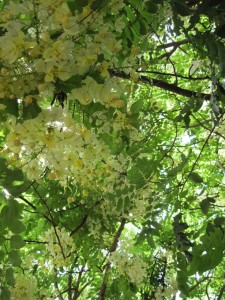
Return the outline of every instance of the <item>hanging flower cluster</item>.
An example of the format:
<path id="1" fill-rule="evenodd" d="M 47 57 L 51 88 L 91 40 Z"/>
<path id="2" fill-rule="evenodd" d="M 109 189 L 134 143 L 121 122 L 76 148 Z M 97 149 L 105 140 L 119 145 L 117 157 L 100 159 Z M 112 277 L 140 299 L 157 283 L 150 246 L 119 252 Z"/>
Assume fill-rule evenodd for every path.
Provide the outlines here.
<path id="1" fill-rule="evenodd" d="M 47 252 L 51 255 L 51 263 L 54 264 L 50 267 L 65 267 L 70 256 L 75 250 L 76 248 L 72 238 L 69 234 L 64 228 L 61 229 L 57 227 L 56 228 L 52 228 L 47 231 L 44 237 L 44 240 L 48 242 L 47 246 L 46 247 Z"/>
<path id="2" fill-rule="evenodd" d="M 118 17 L 119 11 L 124 5 L 123 1 L 110 1 L 110 5 L 98 8 L 92 7 L 92 1 L 79 12 L 70 8 L 64 0 L 54 1 L 31 1 L 27 0 L 20 3 L 9 1 L 0 14 L 1 25 L 5 34 L 0 37 L 0 98 L 9 99 L 19 98 L 24 99 L 28 97 L 37 99 L 39 95 L 44 96 L 48 95 L 52 97 L 58 81 L 66 82 L 69 80 L 71 94 L 70 98 L 76 100 L 85 105 L 93 101 L 99 101 L 106 106 L 120 107 L 124 105 L 121 96 L 125 91 L 119 81 L 109 78 L 109 69 L 120 65 L 117 56 L 120 54 L 122 66 L 129 72 L 129 60 L 134 60 L 138 51 L 128 51 L 122 49 L 122 40 L 120 36 L 126 25 L 125 16 Z M 73 88 L 74 84 L 73 78 L 80 75 L 84 76 L 80 83 L 82 87 Z M 96 74 L 100 75 L 102 83 L 107 78 L 106 83 L 102 84 L 87 73 Z"/>
<path id="3" fill-rule="evenodd" d="M 127 247 L 127 241 L 121 241 L 120 245 L 117 251 L 111 253 L 109 260 L 113 265 L 116 269 L 116 270 L 120 275 L 127 276 L 131 282 L 135 284 L 139 284 L 143 283 L 147 276 L 147 263 L 143 261 L 143 259 L 139 256 L 141 255 L 133 255 L 129 253 L 130 251 L 129 247 Z"/>
<path id="4" fill-rule="evenodd" d="M 109 184 L 115 180 L 126 165 L 126 160 L 116 159 L 111 155 L 109 147 L 93 132 L 75 122 L 70 113 L 62 112 L 62 108 L 53 108 L 50 110 L 43 110 L 35 119 L 29 120 L 14 125 L 7 138 L 6 148 L 9 152 L 9 156 L 8 163 L 19 167 L 26 173 L 28 178 L 38 180 L 46 173 L 50 180 L 58 180 L 65 186 L 72 181 L 78 182 L 83 186 L 87 188 L 97 189 L 102 181 Z"/>
<path id="5" fill-rule="evenodd" d="M 20 299 L 29 300 L 33 300 L 37 299 L 35 295 L 35 294 L 37 291 L 37 282 L 34 276 L 29 275 L 29 276 L 18 274 L 16 277 L 16 281 L 14 286 L 11 289 L 11 294 L 10 299 L 15 300 Z"/>

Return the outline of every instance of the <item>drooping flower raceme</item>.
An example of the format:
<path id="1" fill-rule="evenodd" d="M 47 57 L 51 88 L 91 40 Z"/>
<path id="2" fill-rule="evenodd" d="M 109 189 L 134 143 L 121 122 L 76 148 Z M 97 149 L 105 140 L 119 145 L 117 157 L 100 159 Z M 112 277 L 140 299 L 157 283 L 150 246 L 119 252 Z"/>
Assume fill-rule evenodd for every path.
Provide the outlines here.
<path id="1" fill-rule="evenodd" d="M 53 108 L 49 110 L 44 110 L 35 118 L 31 120 L 27 120 L 10 128 L 11 131 L 7 138 L 6 148 L 9 153 L 9 163 L 21 168 L 27 175 L 31 179 L 39 180 L 42 175 L 47 171 L 47 175 L 50 180 L 59 180 L 62 185 L 66 186 L 71 182 L 77 182 L 86 188 L 90 187 L 96 189 L 100 187 L 103 182 L 107 183 L 114 182 L 116 178 L 123 169 L 123 165 L 119 164 L 117 158 L 112 155 L 109 148 L 105 142 L 95 133 L 74 121 L 70 113 L 62 112 L 62 108 Z"/>
<path id="2" fill-rule="evenodd" d="M 23 299 L 24 300 L 34 300 L 38 299 L 35 297 L 35 292 L 37 292 L 37 282 L 35 278 L 36 277 L 20 274 L 19 276 L 19 273 L 16 277 L 16 281 L 14 286 L 11 289 L 11 294 L 10 299 L 13 300 Z"/>
<path id="3" fill-rule="evenodd" d="M 135 284 L 139 284 L 143 283 L 146 278 L 147 274 L 147 263 L 143 261 L 143 259 L 138 255 L 134 255 L 130 254 L 125 241 L 122 241 L 122 242 L 116 251 L 111 253 L 109 259 L 112 264 L 116 269 L 116 270 L 120 275 L 127 276 L 131 282 Z"/>
<path id="4" fill-rule="evenodd" d="M 55 264 L 51 267 L 66 267 L 68 259 L 75 249 L 76 248 L 72 238 L 69 234 L 64 228 L 61 229 L 57 227 L 56 228 L 52 228 L 47 231 L 44 237 L 45 241 L 47 241 L 48 242 L 46 248 L 48 253 L 50 254 L 52 263 Z"/>

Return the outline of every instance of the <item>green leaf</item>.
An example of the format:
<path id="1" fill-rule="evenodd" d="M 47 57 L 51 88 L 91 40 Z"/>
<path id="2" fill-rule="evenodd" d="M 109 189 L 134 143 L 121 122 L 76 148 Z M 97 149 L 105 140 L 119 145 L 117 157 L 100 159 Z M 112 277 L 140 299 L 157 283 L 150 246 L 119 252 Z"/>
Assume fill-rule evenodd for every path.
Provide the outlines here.
<path id="1" fill-rule="evenodd" d="M 33 266 L 32 275 L 35 275 L 37 271 L 38 267 L 38 264 L 36 264 Z"/>
<path id="2" fill-rule="evenodd" d="M 187 112 L 183 117 L 183 118 L 186 128 L 189 128 L 190 120 L 190 112 Z"/>
<path id="3" fill-rule="evenodd" d="M 182 270 L 179 270 L 177 273 L 177 281 L 178 289 L 186 296 L 190 295 L 189 294 L 189 287 L 187 283 L 188 281 L 188 277 L 186 271 Z"/>
<path id="4" fill-rule="evenodd" d="M 201 237 L 201 243 L 194 245 L 192 253 L 193 255 L 193 259 L 190 265 L 190 269 L 189 274 L 192 275 L 198 272 L 201 274 L 204 272 L 212 269 L 219 265 L 223 258 L 223 253 L 225 245 L 225 241 L 224 234 L 220 228 L 213 227 L 215 228 L 211 230 Z"/>
<path id="5" fill-rule="evenodd" d="M 5 252 L 1 250 L 0 251 L 0 261 L 4 261 L 3 260 L 5 256 Z"/>
<path id="6" fill-rule="evenodd" d="M 9 256 L 9 260 L 13 266 L 15 266 L 19 267 L 20 266 L 22 262 L 19 254 L 17 250 L 11 250 L 8 255 Z"/>
<path id="7" fill-rule="evenodd" d="M 11 286 L 13 286 L 15 283 L 13 268 L 8 268 L 6 271 L 6 272 L 5 276 L 7 284 Z"/>
<path id="8" fill-rule="evenodd" d="M 156 1 L 146 1 L 144 4 L 145 9 L 150 13 L 153 14 L 157 13 L 158 9 L 158 5 L 155 3 L 154 2 Z"/>
<path id="9" fill-rule="evenodd" d="M 130 182 L 131 184 L 135 184 L 138 188 L 144 187 L 142 186 L 145 184 L 145 180 L 138 167 L 136 166 L 134 166 L 129 170 L 127 178 Z"/>
<path id="10" fill-rule="evenodd" d="M 109 147 L 111 151 L 111 152 L 113 155 L 117 155 L 117 154 L 121 153 L 124 147 L 124 144 L 122 143 L 115 143 L 113 138 L 111 134 L 105 133 L 101 135 L 101 137 L 104 141 Z"/>
<path id="11" fill-rule="evenodd" d="M 12 220 L 9 226 L 9 228 L 13 233 L 18 234 L 24 231 L 25 231 L 26 228 L 22 221 L 18 220 Z"/>
<path id="12" fill-rule="evenodd" d="M 137 6 L 138 8 L 138 2 L 135 0 L 128 0 L 128 1 L 132 6 L 136 8 Z"/>
<path id="13" fill-rule="evenodd" d="M 0 115 L 1 117 L 6 114 L 15 115 L 13 116 L 18 117 L 18 103 L 17 99 L 10 99 L 4 100 L 6 99 L 0 99 L 0 104 L 2 104 L 6 107 L 5 108 L 4 110 L 0 110 Z"/>
<path id="14" fill-rule="evenodd" d="M 0 176 L 0 183 L 8 192 L 14 196 L 18 196 L 20 194 L 25 190 L 26 190 L 28 185 L 28 181 L 26 180 L 25 180 L 23 172 L 21 170 L 17 169 L 12 170 L 8 168 L 6 161 L 4 158 L 0 158 L 0 167 L 1 171 Z M 19 182 L 19 186 L 18 184 Z"/>
<path id="15" fill-rule="evenodd" d="M 3 245 L 6 240 L 5 236 L 2 234 L 0 234 L 0 246 Z"/>
<path id="16" fill-rule="evenodd" d="M 207 215 L 210 207 L 210 202 L 207 197 L 206 199 L 202 200 L 200 204 L 200 206 L 202 210 L 202 212 L 206 215 Z"/>
<path id="17" fill-rule="evenodd" d="M 9 200 L 7 205 L 4 206 L 1 212 L 0 216 L 0 220 L 1 220 L 3 225 L 10 227 L 13 222 L 19 217 L 20 213 L 20 204 L 15 200 L 11 200 L 13 199 Z"/>
<path id="18" fill-rule="evenodd" d="M 128 19 L 129 20 L 132 22 L 136 19 L 136 17 L 134 13 L 130 7 L 128 6 L 126 6 L 125 9 Z"/>
<path id="19" fill-rule="evenodd" d="M 23 113 L 23 119 L 26 120 L 33 119 L 38 116 L 39 112 L 40 114 L 42 110 L 41 109 L 37 103 L 36 99 L 35 101 L 33 101 L 30 105 L 24 106 Z"/>
<path id="20" fill-rule="evenodd" d="M 10 292 L 8 288 L 3 286 L 2 288 L 1 286 L 0 293 L 0 300 L 10 300 Z"/>
<path id="21" fill-rule="evenodd" d="M 124 202 L 122 198 L 119 198 L 117 202 L 116 210 L 119 211 L 120 211 L 124 208 L 123 207 Z"/>
<path id="22" fill-rule="evenodd" d="M 210 233 L 215 231 L 215 226 L 210 222 L 208 222 L 206 228 L 206 232 L 209 236 L 210 234 Z"/>
<path id="23" fill-rule="evenodd" d="M 172 0 L 172 6 L 174 10 L 174 11 L 182 16 L 187 16 L 191 15 L 192 12 L 188 5 L 187 6 L 183 0 Z"/>
<path id="24" fill-rule="evenodd" d="M 217 217 L 214 219 L 214 223 L 216 226 L 220 226 L 224 224 L 225 222 L 225 217 Z"/>
<path id="25" fill-rule="evenodd" d="M 11 247 L 14 249 L 19 249 L 25 246 L 26 244 L 20 235 L 13 235 L 10 240 Z"/>
<path id="26" fill-rule="evenodd" d="M 130 110 L 133 114 L 138 113 L 141 109 L 143 106 L 143 99 L 140 99 L 138 100 L 131 105 Z"/>
<path id="27" fill-rule="evenodd" d="M 83 8 L 84 7 L 88 5 L 88 0 L 68 0 L 67 3 L 68 6 L 72 14 L 74 14 L 75 10 L 78 10 L 80 14 L 82 12 Z"/>
<path id="28" fill-rule="evenodd" d="M 220 41 L 217 42 L 218 51 L 219 67 L 220 70 L 222 74 L 223 77 L 225 73 L 225 47 L 224 43 L 223 43 Z"/>
<path id="29" fill-rule="evenodd" d="M 218 52 L 217 41 L 216 41 L 213 39 L 207 39 L 206 42 L 206 44 L 208 48 L 209 53 L 212 59 L 213 59 L 218 56 Z"/>
<path id="30" fill-rule="evenodd" d="M 190 180 L 191 180 L 196 183 L 202 183 L 203 181 L 202 177 L 198 174 L 195 172 L 191 172 L 189 175 Z"/>
<path id="31" fill-rule="evenodd" d="M 124 200 L 124 209 L 128 209 L 130 205 L 130 199 L 127 195 Z"/>
<path id="32" fill-rule="evenodd" d="M 177 175 L 177 173 L 181 171 L 183 168 L 184 164 L 182 161 L 178 166 L 168 171 L 168 176 L 172 176 Z"/>
<path id="33" fill-rule="evenodd" d="M 139 25 L 140 23 L 140 31 L 141 35 L 146 35 L 149 31 L 148 25 L 146 21 L 144 20 L 140 20 Z"/>

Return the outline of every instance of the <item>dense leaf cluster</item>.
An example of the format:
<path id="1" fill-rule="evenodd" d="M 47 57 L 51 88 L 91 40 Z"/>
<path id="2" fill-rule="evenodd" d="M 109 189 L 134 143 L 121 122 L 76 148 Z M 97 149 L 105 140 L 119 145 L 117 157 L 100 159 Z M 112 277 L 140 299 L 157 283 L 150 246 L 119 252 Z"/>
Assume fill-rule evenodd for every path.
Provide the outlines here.
<path id="1" fill-rule="evenodd" d="M 59 0 L 53 1 L 43 0 L 10 1 L 0 1 L 0 149 L 0 299 L 69 299 L 111 299 L 223 299 L 225 292 L 224 276 L 225 224 L 224 210 L 225 206 L 224 174 L 225 170 L 225 79 L 225 1 L 199 0 Z"/>

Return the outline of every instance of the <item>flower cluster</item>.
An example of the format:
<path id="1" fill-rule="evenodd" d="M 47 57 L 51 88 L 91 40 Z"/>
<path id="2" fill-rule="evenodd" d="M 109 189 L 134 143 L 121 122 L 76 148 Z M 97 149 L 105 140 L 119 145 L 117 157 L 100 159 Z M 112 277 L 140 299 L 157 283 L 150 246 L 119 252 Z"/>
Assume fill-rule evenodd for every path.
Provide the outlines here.
<path id="1" fill-rule="evenodd" d="M 34 300 L 36 299 L 35 294 L 37 291 L 37 282 L 35 278 L 33 276 L 29 275 L 29 276 L 20 274 L 22 275 L 16 275 L 16 280 L 15 284 L 11 289 L 11 295 L 10 299 L 13 300 L 23 299 L 24 300 Z"/>
<path id="2" fill-rule="evenodd" d="M 140 256 L 141 255 L 133 255 L 129 253 L 126 249 L 126 243 L 125 240 L 123 244 L 123 241 L 117 251 L 111 253 L 109 260 L 116 269 L 116 270 L 120 275 L 127 276 L 131 282 L 135 284 L 139 284 L 143 283 L 146 278 L 147 274 L 147 263 L 144 262 Z"/>
<path id="3" fill-rule="evenodd" d="M 21 168 L 27 175 L 31 179 L 39 180 L 45 170 L 48 170 L 48 178 L 51 180 L 59 180 L 62 185 L 66 186 L 69 182 L 74 181 L 79 183 L 86 188 L 98 189 L 103 182 L 112 182 L 117 178 L 122 167 L 121 163 L 122 157 L 115 158 L 111 155 L 109 147 L 93 132 L 75 122 L 70 113 L 64 112 L 59 108 L 53 108 L 50 110 L 43 110 L 35 119 L 27 120 L 22 123 L 18 123 L 10 128 L 11 131 L 7 138 L 6 148 L 9 153 L 9 158 L 8 163 Z"/>
<path id="4" fill-rule="evenodd" d="M 61 229 L 57 227 L 56 228 L 52 228 L 47 231 L 44 237 L 44 240 L 48 242 L 47 246 L 46 246 L 48 254 L 49 253 L 50 253 L 52 261 L 55 267 L 61 267 L 66 266 L 66 263 L 71 253 L 75 251 L 75 245 L 72 238 L 69 234 L 64 228 Z"/>
<path id="5" fill-rule="evenodd" d="M 38 95 L 53 95 L 55 82 L 66 81 L 78 75 L 85 75 L 82 83 L 82 87 L 72 90 L 70 98 L 79 100 L 81 104 L 87 104 L 93 101 L 99 101 L 107 107 L 111 106 L 120 107 L 124 105 L 120 97 L 124 92 L 119 80 L 110 79 L 109 70 L 118 64 L 117 54 L 122 50 L 122 40 L 120 36 L 126 25 L 126 20 L 123 16 L 115 18 L 115 23 L 109 20 L 115 17 L 124 6 L 123 0 L 117 1 L 111 1 L 109 6 L 103 6 L 97 10 L 91 7 L 91 3 L 83 7 L 83 12 L 72 11 L 65 0 L 53 1 L 31 1 L 27 0 L 20 3 L 9 1 L 0 14 L 1 25 L 6 33 L 0 37 L 0 59 L 1 63 L 0 74 L 0 97 L 6 99 L 32 97 L 37 98 Z M 107 79 L 105 85 L 97 83 L 91 76 L 86 75 L 90 70 L 99 73 L 102 79 Z M 127 55 L 135 59 L 137 52 L 133 51 Z M 111 16 L 107 20 L 106 15 Z M 127 67 L 127 58 L 125 63 Z"/>

